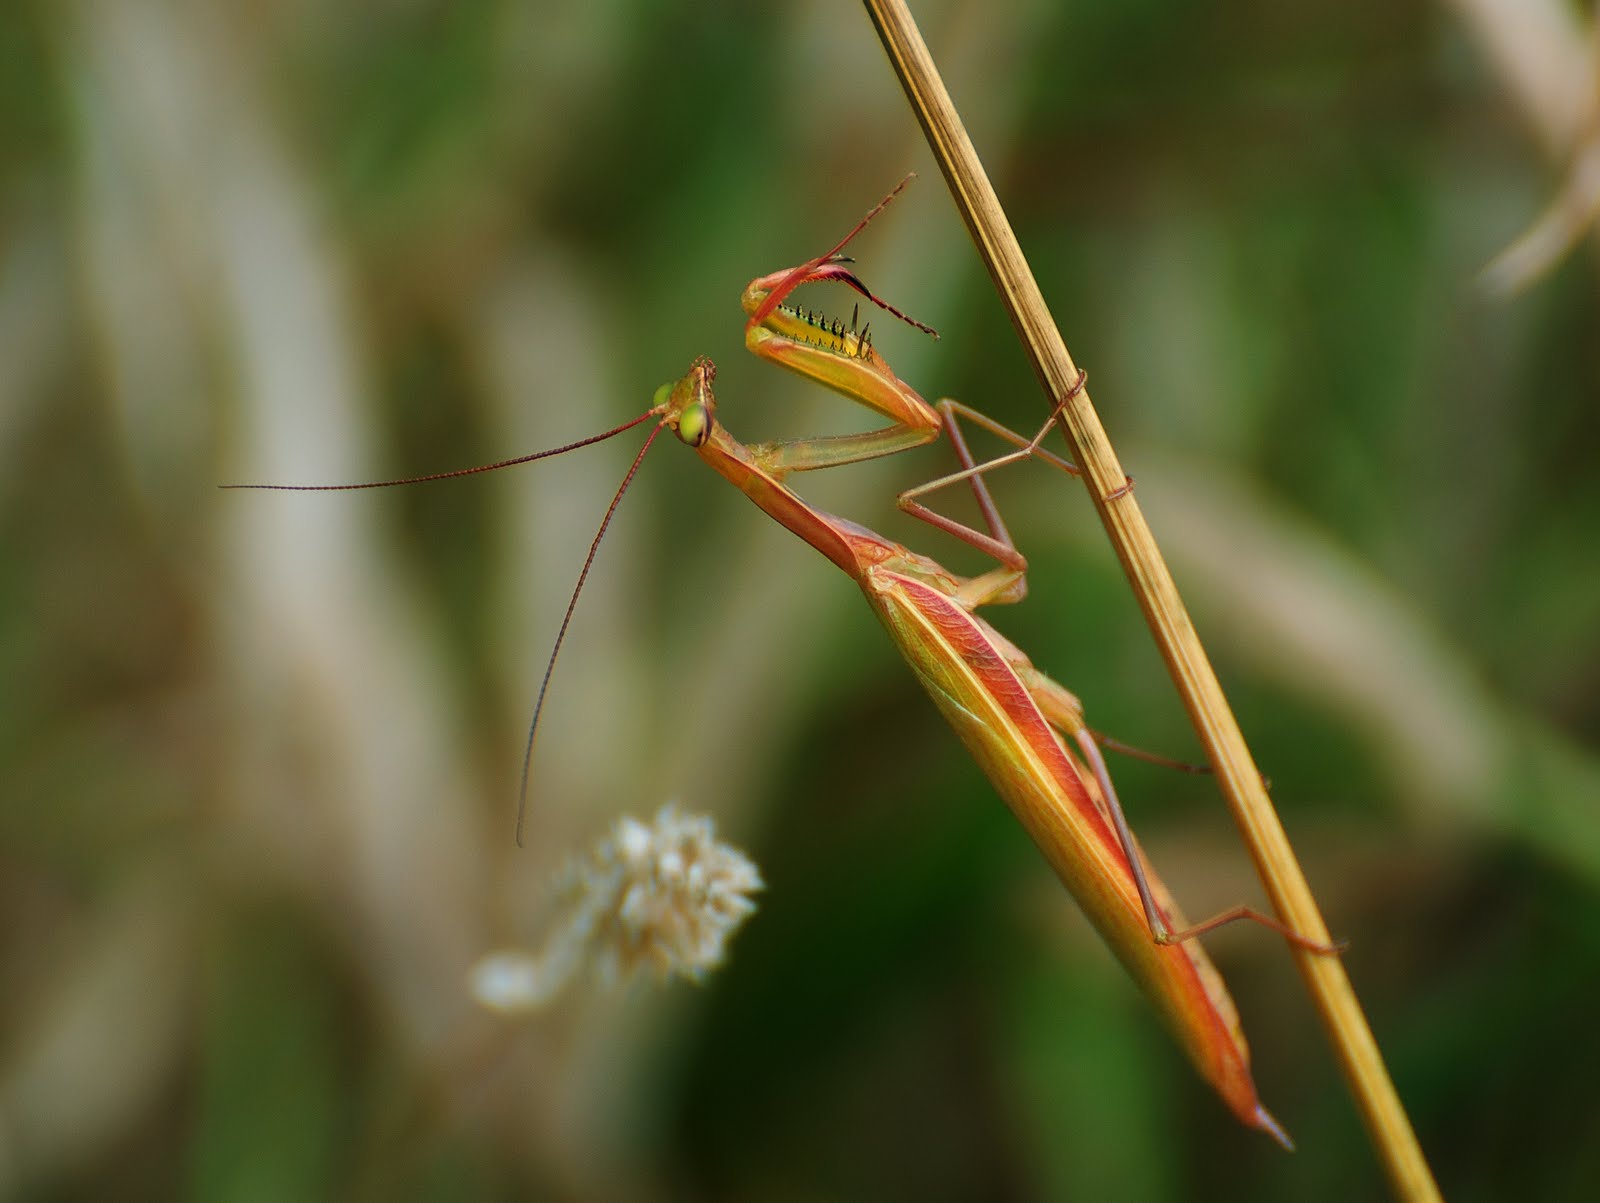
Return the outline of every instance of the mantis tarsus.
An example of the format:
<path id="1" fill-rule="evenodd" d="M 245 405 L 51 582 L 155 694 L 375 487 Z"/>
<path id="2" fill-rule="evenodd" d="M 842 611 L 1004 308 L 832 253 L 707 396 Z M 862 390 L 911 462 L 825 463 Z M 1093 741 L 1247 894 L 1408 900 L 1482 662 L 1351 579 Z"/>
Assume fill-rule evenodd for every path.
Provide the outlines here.
<path id="1" fill-rule="evenodd" d="M 574 450 L 653 419 L 656 424 L 612 500 L 589 552 L 556 640 L 557 652 L 601 539 L 623 493 L 661 429 L 670 431 L 769 515 L 818 550 L 856 582 L 924 688 L 1129 972 L 1149 994 L 1198 1068 L 1240 1119 L 1292 1148 L 1288 1136 L 1257 1100 L 1236 1009 L 1217 971 L 1193 937 L 1233 919 L 1250 918 L 1317 952 L 1335 953 L 1247 907 L 1237 907 L 1202 924 L 1187 926 L 1159 879 L 1145 866 L 1077 697 L 1035 668 L 1023 653 L 973 612 L 981 605 L 1019 601 L 1026 592 L 1026 559 L 1016 550 L 990 497 L 982 474 L 1002 463 L 1033 456 L 1071 473 L 1077 469 L 1038 446 L 1044 433 L 1026 440 L 953 400 L 931 405 L 896 376 L 872 345 L 870 328 L 828 319 L 787 303 L 801 283 L 842 282 L 885 310 L 927 331 L 870 293 L 848 265 L 842 249 L 904 186 L 904 181 L 828 252 L 793 268 L 758 277 L 743 292 L 747 347 L 757 355 L 802 374 L 883 415 L 892 425 L 861 434 L 744 445 L 717 420 L 713 363 L 702 356 L 678 381 L 660 387 L 649 410 L 613 430 L 566 446 L 489 465 L 413 479 L 431 480 L 486 471 Z M 995 557 L 998 566 L 967 579 L 849 520 L 818 511 L 786 487 L 785 476 L 901 452 L 936 439 L 946 429 L 963 465 L 960 471 L 901 494 L 901 508 Z M 986 530 L 977 530 L 926 508 L 918 497 L 963 479 L 971 483 Z M 1019 449 L 993 462 L 975 464 L 955 423 L 965 417 L 1013 442 Z M 523 797 L 538 718 L 555 660 L 553 651 L 536 704 L 524 762 Z M 361 488 L 408 482 L 388 481 L 334 488 Z M 1070 738 L 1089 771 L 1067 749 Z"/>

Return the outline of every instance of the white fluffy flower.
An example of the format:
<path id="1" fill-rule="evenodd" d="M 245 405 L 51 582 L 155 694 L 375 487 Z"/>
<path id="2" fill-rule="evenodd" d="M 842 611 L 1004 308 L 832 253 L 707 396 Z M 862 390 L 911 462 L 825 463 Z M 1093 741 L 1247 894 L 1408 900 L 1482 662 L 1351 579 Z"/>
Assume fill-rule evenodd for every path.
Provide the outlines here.
<path id="1" fill-rule="evenodd" d="M 521 1011 L 538 1008 L 555 995 L 586 960 L 592 963 L 598 976 L 609 985 L 646 966 L 662 981 L 678 975 L 697 981 L 724 959 L 728 938 L 756 907 L 749 895 L 763 887 L 756 865 L 737 848 L 717 841 L 711 818 L 681 814 L 674 803 L 667 803 L 649 824 L 625 815 L 585 859 L 568 867 L 561 880 L 566 910 L 541 955 L 511 949 L 484 957 L 472 970 L 471 991 L 481 1004 L 496 1010 Z"/>

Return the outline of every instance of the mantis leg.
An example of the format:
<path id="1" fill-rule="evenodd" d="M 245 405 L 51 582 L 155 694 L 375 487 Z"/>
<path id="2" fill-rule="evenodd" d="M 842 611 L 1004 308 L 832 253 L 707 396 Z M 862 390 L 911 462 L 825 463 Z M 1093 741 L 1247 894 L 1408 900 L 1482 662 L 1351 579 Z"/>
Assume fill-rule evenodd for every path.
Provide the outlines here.
<path id="1" fill-rule="evenodd" d="M 977 410 L 952 399 L 943 399 L 936 404 L 962 463 L 962 469 L 902 492 L 897 499 L 901 509 L 1000 558 L 977 531 L 928 510 L 915 499 L 965 480 L 971 480 L 991 536 L 1003 541 L 1008 548 L 1014 549 L 982 478 L 990 471 L 1029 459 L 1038 459 L 1069 475 L 1082 476 L 1080 467 L 1042 448 L 1042 441 L 1058 421 L 1063 408 L 1086 387 L 1086 374 L 1080 370 L 1078 378 L 1031 440 Z M 958 420 L 967 420 L 1015 446 L 1017 450 L 977 464 L 967 449 Z M 1108 501 L 1132 489 L 1130 477 L 1122 488 L 1109 495 Z"/>
<path id="2" fill-rule="evenodd" d="M 904 186 L 905 180 L 826 253 L 795 267 L 757 278 L 748 285 L 740 301 L 748 316 L 745 332 L 746 348 L 755 355 L 824 386 L 890 420 L 892 425 L 866 433 L 764 443 L 750 448 L 761 469 L 779 481 L 791 472 L 812 471 L 895 454 L 937 439 L 941 430 L 948 432 L 963 470 L 900 494 L 900 509 L 992 556 L 1011 575 L 996 577 L 970 592 L 989 601 L 1016 601 L 1025 596 L 1026 559 L 1017 551 L 982 477 L 990 470 L 1027 458 L 1039 458 L 1068 473 L 1078 474 L 1076 466 L 1042 449 L 1041 443 L 1065 405 L 1082 392 L 1087 378 L 1082 372 L 1032 440 L 1019 435 L 975 410 L 949 399 L 933 407 L 896 374 L 872 345 L 870 323 L 861 326 L 858 305 L 847 322 L 792 303 L 791 293 L 803 284 L 830 281 L 845 283 L 879 308 L 936 337 L 935 332 L 876 296 L 855 274 L 842 250 Z M 932 511 L 917 498 L 963 480 L 970 480 L 986 531 Z M 975 463 L 960 429 L 959 419 L 971 420 L 1019 449 L 987 464 Z"/>
<path id="3" fill-rule="evenodd" d="M 817 470 L 905 450 L 936 438 L 941 428 L 947 433 L 962 470 L 903 492 L 897 500 L 902 511 L 960 540 L 994 558 L 1000 567 L 963 582 L 955 596 L 968 610 L 989 604 L 1011 604 L 1025 598 L 1027 560 L 1017 549 L 986 483 L 985 474 L 993 469 L 1034 457 L 1072 475 L 1079 470 L 1073 465 L 1039 446 L 1055 421 L 1060 407 L 1030 440 L 974 409 L 948 398 L 933 407 L 896 378 L 890 388 L 873 369 L 878 365 L 864 361 L 851 364 L 849 373 L 839 373 L 833 360 L 820 361 L 829 370 L 825 382 L 850 399 L 902 419 L 899 425 L 863 434 L 768 443 L 751 448 L 763 467 L 778 479 L 790 472 Z M 962 481 L 969 482 L 987 530 L 981 530 L 927 507 L 917 498 Z M 751 345 L 757 354 L 808 375 L 818 365 L 813 350 L 767 337 Z M 960 424 L 964 418 L 1018 447 L 1013 453 L 979 464 L 971 453 Z M 1083 386 L 1081 373 L 1079 383 L 1062 401 L 1063 405 Z"/>
<path id="4" fill-rule="evenodd" d="M 1143 857 L 1132 834 L 1094 735 L 1083 722 L 1082 703 L 1068 690 L 1029 664 L 1012 664 L 1049 723 L 1074 742 L 1090 768 L 1099 787 L 1101 810 L 1115 831 L 1128 862 L 1153 940 L 1160 945 L 1179 944 L 1237 920 L 1250 920 L 1275 931 L 1296 946 L 1325 955 L 1339 955 L 1347 945 L 1340 943 L 1327 944 L 1303 935 L 1270 916 L 1244 904 L 1232 907 L 1202 922 L 1175 929 L 1169 925 L 1156 895 L 1160 885 L 1153 885 L 1143 863 Z"/>
<path id="5" fill-rule="evenodd" d="M 993 470 L 1029 459 L 1038 459 L 1069 475 L 1080 476 L 1082 471 L 1069 461 L 1043 449 L 1041 443 L 1058 420 L 1062 409 L 1085 388 L 1086 374 L 1080 371 L 1077 381 L 1061 399 L 1045 422 L 1030 440 L 975 409 L 947 397 L 936 404 L 962 469 L 902 492 L 896 501 L 903 511 L 983 551 L 1022 574 L 1026 571 L 1026 560 L 1015 547 L 989 491 L 984 475 Z M 929 509 L 916 499 L 965 480 L 970 482 L 988 530 L 987 534 Z M 967 445 L 959 421 L 966 420 L 1012 444 L 1017 450 L 977 464 Z M 1027 591 L 1024 584 L 1018 597 L 1003 600 L 1018 600 Z"/>
<path id="6" fill-rule="evenodd" d="M 793 268 L 753 280 L 740 302 L 748 314 L 745 345 L 753 354 L 822 385 L 891 420 L 891 425 L 867 433 L 762 443 L 749 448 L 762 470 L 778 481 L 793 472 L 814 471 L 899 453 L 937 439 L 941 430 L 948 433 L 962 470 L 903 492 L 897 500 L 902 511 L 969 544 L 998 561 L 1004 572 L 983 574 L 961 590 L 964 605 L 1015 602 L 1026 596 L 1026 559 L 1018 552 L 983 478 L 988 471 L 1025 459 L 1038 458 L 1069 474 L 1081 474 L 1075 465 L 1043 449 L 1041 443 L 1065 406 L 1085 388 L 1086 375 L 1082 372 L 1032 439 L 1017 434 L 973 408 L 947 398 L 934 407 L 902 380 L 872 347 L 869 325 L 859 325 L 859 306 L 846 322 L 787 302 L 789 295 L 798 285 L 828 280 L 843 282 L 903 320 L 933 333 L 874 295 L 847 266 L 839 251 L 872 215 L 868 217 L 827 254 Z M 980 529 L 934 511 L 917 499 L 963 480 L 969 481 L 986 529 Z M 961 430 L 960 420 L 972 421 L 1018 449 L 981 465 L 974 460 Z"/>
<path id="7" fill-rule="evenodd" d="M 1004 568 L 1004 577 L 986 574 L 965 599 L 972 605 L 993 601 L 1018 601 L 1025 595 L 1026 559 L 1016 550 L 982 475 L 1000 463 L 977 465 L 958 426 L 962 415 L 1022 447 L 1012 458 L 1036 455 L 1070 472 L 1074 467 L 1037 447 L 1048 426 L 1031 443 L 968 407 L 948 401 L 934 408 L 894 374 L 858 332 L 854 315 L 848 326 L 821 325 L 812 314 L 779 308 L 769 320 L 773 326 L 751 326 L 747 331 L 747 346 L 754 354 L 824 385 L 855 402 L 893 419 L 896 424 L 867 433 L 762 443 L 749 448 L 760 467 L 778 481 L 793 472 L 821 470 L 906 451 L 937 439 L 942 430 L 948 433 L 963 471 L 902 494 L 899 505 L 906 513 L 952 535 L 993 557 Z M 969 480 L 988 531 L 980 530 L 929 509 L 915 497 L 962 480 Z M 837 341 L 844 354 L 805 340 L 801 333 L 805 322 Z"/>

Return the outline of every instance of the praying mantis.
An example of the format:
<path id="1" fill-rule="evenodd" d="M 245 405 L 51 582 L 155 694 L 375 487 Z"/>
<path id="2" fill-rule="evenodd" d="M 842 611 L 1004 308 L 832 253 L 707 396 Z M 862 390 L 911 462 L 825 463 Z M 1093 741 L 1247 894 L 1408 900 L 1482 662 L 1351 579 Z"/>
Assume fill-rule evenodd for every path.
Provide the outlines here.
<path id="1" fill-rule="evenodd" d="M 655 424 L 610 503 L 578 578 L 538 694 L 524 758 L 523 803 L 533 742 L 554 665 L 588 572 L 620 500 L 658 435 L 665 429 L 779 523 L 819 551 L 857 585 L 922 686 L 1101 935 L 1151 1000 L 1199 1071 L 1241 1121 L 1292 1149 L 1288 1135 L 1258 1101 L 1236 1009 L 1219 974 L 1193 937 L 1234 919 L 1252 918 L 1314 952 L 1337 953 L 1242 905 L 1199 925 L 1187 926 L 1170 895 L 1141 856 L 1078 698 L 1043 673 L 975 611 L 984 605 L 1016 602 L 1026 594 L 1026 560 L 1014 545 L 988 493 L 983 474 L 1005 463 L 1033 457 L 1075 474 L 1076 468 L 1039 447 L 1057 414 L 1030 441 L 953 400 L 931 405 L 896 375 L 872 345 L 870 326 L 831 320 L 788 302 L 793 290 L 806 283 L 841 282 L 895 317 L 928 330 L 869 292 L 841 251 L 906 186 L 906 178 L 829 251 L 797 266 L 753 279 L 742 294 L 748 350 L 832 389 L 888 419 L 891 425 L 865 433 L 745 445 L 718 419 L 713 361 L 697 357 L 682 377 L 659 388 L 649 409 L 622 425 L 578 442 L 480 467 L 360 485 L 242 487 L 354 489 L 463 476 L 566 453 L 653 420 Z M 931 559 L 803 500 L 785 484 L 787 476 L 896 454 L 933 441 L 947 431 L 963 469 L 900 494 L 901 509 L 993 556 L 998 566 L 973 578 L 954 575 Z M 986 530 L 978 530 L 927 508 L 919 497 L 963 480 L 971 484 Z M 974 464 L 956 419 L 967 418 L 1011 441 L 1017 450 L 988 463 Z"/>

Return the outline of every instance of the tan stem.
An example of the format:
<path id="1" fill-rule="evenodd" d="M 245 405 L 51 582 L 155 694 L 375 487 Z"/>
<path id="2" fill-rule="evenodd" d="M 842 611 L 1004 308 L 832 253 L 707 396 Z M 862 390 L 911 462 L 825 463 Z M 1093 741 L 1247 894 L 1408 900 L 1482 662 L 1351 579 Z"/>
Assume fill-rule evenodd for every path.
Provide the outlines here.
<path id="1" fill-rule="evenodd" d="M 1052 407 L 1065 399 L 1061 424 L 1072 458 L 1083 467 L 1087 487 L 1212 766 L 1277 914 L 1286 925 L 1318 942 L 1329 942 L 1328 932 L 1249 751 L 1163 559 L 1094 410 L 1087 389 L 1073 390 L 1078 374 L 975 151 L 903 0 L 865 0 L 865 5 Z M 1405 1199 L 1438 1199 L 1438 1191 L 1340 959 L 1296 949 L 1296 961 L 1325 1026 L 1346 1079 L 1396 1194 Z"/>

